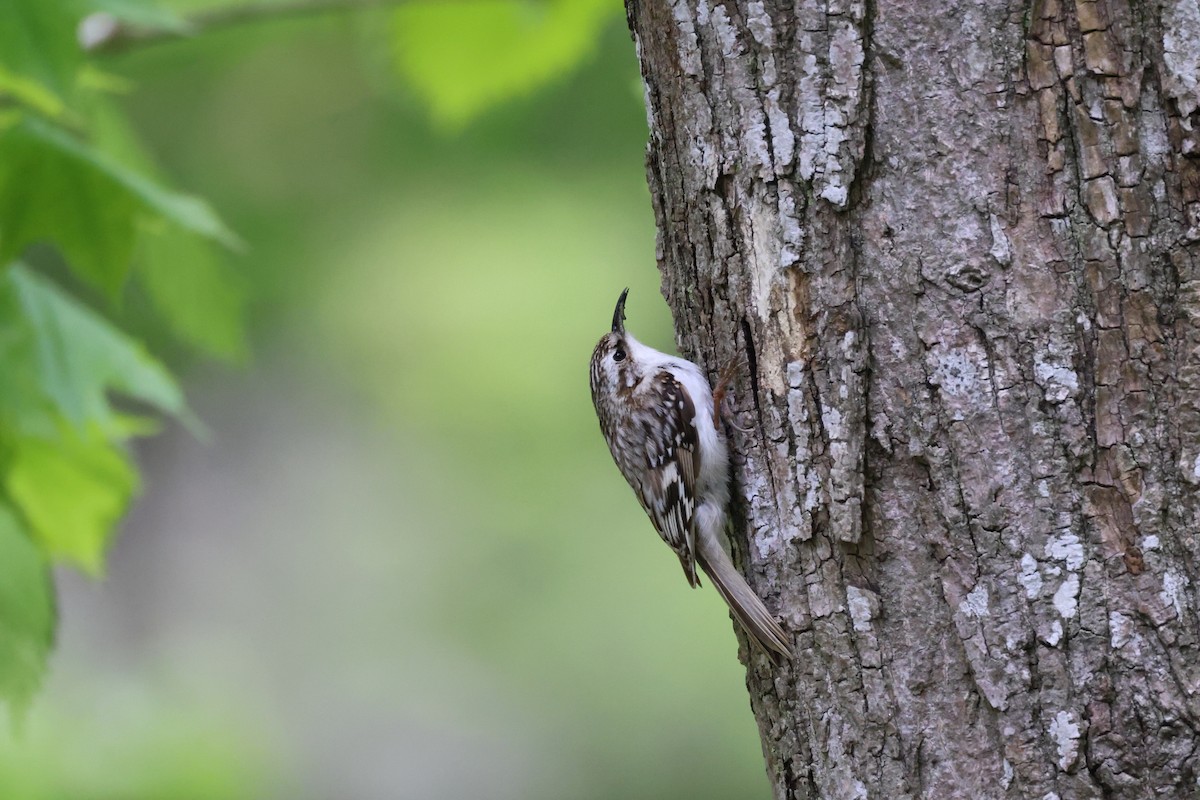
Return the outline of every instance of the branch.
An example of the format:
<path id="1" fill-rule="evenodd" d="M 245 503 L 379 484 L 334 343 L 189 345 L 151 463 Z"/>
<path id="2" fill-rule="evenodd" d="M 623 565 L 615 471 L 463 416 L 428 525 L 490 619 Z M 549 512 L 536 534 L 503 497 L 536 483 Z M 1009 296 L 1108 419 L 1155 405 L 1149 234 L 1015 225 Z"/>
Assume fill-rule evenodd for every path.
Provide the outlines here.
<path id="1" fill-rule="evenodd" d="M 207 32 L 251 23 L 332 12 L 339 12 L 401 4 L 408 0 L 255 0 L 248 2 L 205 10 L 184 19 L 183 24 L 170 27 L 146 27 L 128 24 L 105 12 L 92 13 L 81 21 L 77 33 L 78 42 L 85 51 L 93 54 L 106 55 L 126 51 L 133 48 L 191 38 Z"/>

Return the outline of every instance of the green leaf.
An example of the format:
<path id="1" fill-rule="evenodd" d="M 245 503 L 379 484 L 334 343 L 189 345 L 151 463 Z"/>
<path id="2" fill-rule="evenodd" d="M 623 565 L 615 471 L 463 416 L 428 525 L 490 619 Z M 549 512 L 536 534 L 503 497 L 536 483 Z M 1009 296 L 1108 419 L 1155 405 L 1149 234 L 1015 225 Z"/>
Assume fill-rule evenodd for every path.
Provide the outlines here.
<path id="1" fill-rule="evenodd" d="M 393 49 L 398 71 L 430 105 L 435 120 L 448 127 L 461 127 L 481 112 L 515 96 L 526 94 L 554 79 L 563 77 L 593 52 L 604 24 L 618 17 L 620 5 L 609 0 L 487 0 L 483 2 L 413 3 L 395 11 Z"/>
<path id="2" fill-rule="evenodd" d="M 139 227 L 138 250 L 135 259 L 135 275 L 161 318 L 176 337 L 205 353 L 231 361 L 243 361 L 247 355 L 244 330 L 244 312 L 247 294 L 244 278 L 230 267 L 210 242 L 179 225 L 160 219 L 148 219 Z M 105 104 L 93 118 L 93 139 L 99 148 L 140 172 L 153 176 L 154 168 L 125 119 Z"/>
<path id="3" fill-rule="evenodd" d="M 81 163 L 111 178 L 142 201 L 146 209 L 188 230 L 219 242 L 234 250 L 242 248 L 242 242 L 222 221 L 208 203 L 200 198 L 172 191 L 158 184 L 145 175 L 127 167 L 104 153 L 88 145 L 61 128 L 37 119 L 28 119 L 24 126 L 43 142 L 76 159 Z"/>
<path id="4" fill-rule="evenodd" d="M 78 19 L 78 5 L 68 0 L 0 0 L 0 63 L 11 73 L 28 77 L 47 87 L 61 98 L 70 98 L 76 73 L 83 60 L 83 55 L 75 40 L 75 26 Z"/>
<path id="5" fill-rule="evenodd" d="M 19 256 L 29 244 L 43 241 L 55 244 L 82 278 L 113 296 L 120 289 L 128 272 L 134 244 L 134 215 L 139 205 L 132 192 L 111 176 L 49 142 L 43 134 L 51 125 L 42 123 L 32 126 L 29 120 L 0 133 L 0 266 Z"/>
<path id="6" fill-rule="evenodd" d="M 10 509 L 0 504 L 0 699 L 6 700 L 17 718 L 21 716 L 39 686 L 46 667 L 48 653 L 53 643 L 55 624 L 55 607 L 52 587 L 46 564 Z"/>
<path id="7" fill-rule="evenodd" d="M 131 265 L 137 220 L 148 215 L 169 221 L 184 229 L 237 250 L 242 243 L 203 200 L 168 189 L 48 120 L 27 116 L 0 132 L 0 266 L 20 256 L 28 245 L 43 241 L 54 244 L 81 277 L 115 298 L 124 283 Z M 128 152 L 134 145 L 108 136 Z M 97 118 L 104 119 L 103 108 L 98 105 Z"/>
<path id="8" fill-rule="evenodd" d="M 139 214 L 148 213 L 232 248 L 241 247 L 238 239 L 203 200 L 166 189 L 139 172 L 125 166 L 52 123 L 30 117 L 0 133 L 0 266 L 19 256 L 28 245 L 42 240 L 55 244 L 80 276 L 115 297 L 127 276 L 135 243 L 135 225 Z"/>
<path id="9" fill-rule="evenodd" d="M 163 366 L 145 351 L 142 345 L 111 326 L 106 320 L 61 292 L 57 287 L 20 266 L 8 269 L 5 279 L 13 284 L 22 311 L 32 328 L 36 350 L 37 375 L 42 388 L 70 422 L 81 428 L 94 424 L 104 431 L 112 431 L 116 418 L 106 395 L 111 389 L 149 404 L 159 410 L 188 420 L 189 416 L 180 389 Z"/>
<path id="10" fill-rule="evenodd" d="M 102 573 L 104 553 L 114 526 L 124 512 L 138 485 L 137 474 L 122 451 L 108 442 L 96 430 L 82 434 L 65 427 L 59 439 L 22 438 L 15 443 L 5 481 L 9 495 L 22 512 L 42 550 L 53 558 L 71 562 L 89 574 L 96 575 Z"/>
<path id="11" fill-rule="evenodd" d="M 178 338 L 213 356 L 240 363 L 247 357 L 244 327 L 246 292 L 241 277 L 218 258 L 209 244 L 173 226 L 156 226 L 143 232 L 141 257 L 137 265 L 138 277 L 159 314 Z"/>
<path id="12" fill-rule="evenodd" d="M 7 95 L 22 104 L 46 117 L 53 118 L 61 117 L 65 111 L 65 105 L 62 99 L 46 86 L 33 79 L 16 74 L 0 65 L 0 99 Z"/>
<path id="13" fill-rule="evenodd" d="M 54 409 L 42 388 L 37 369 L 35 335 L 24 314 L 12 282 L 6 275 L 0 278 L 0 363 L 3 367 L 0 371 L 0 433 L 9 434 L 15 432 L 54 431 Z"/>

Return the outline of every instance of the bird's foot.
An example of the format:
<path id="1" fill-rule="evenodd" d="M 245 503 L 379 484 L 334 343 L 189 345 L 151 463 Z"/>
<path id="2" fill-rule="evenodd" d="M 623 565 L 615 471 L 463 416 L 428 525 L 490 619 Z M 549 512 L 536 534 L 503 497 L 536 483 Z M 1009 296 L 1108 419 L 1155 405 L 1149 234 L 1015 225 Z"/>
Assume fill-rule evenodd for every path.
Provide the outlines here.
<path id="1" fill-rule="evenodd" d="M 734 429 L 742 433 L 749 433 L 750 429 L 739 426 L 735 421 L 737 414 L 732 408 L 730 403 L 731 397 L 730 386 L 739 367 L 742 363 L 742 359 L 736 359 L 725 366 L 718 375 L 718 379 L 713 392 L 713 421 L 716 428 L 720 429 L 723 420 Z"/>

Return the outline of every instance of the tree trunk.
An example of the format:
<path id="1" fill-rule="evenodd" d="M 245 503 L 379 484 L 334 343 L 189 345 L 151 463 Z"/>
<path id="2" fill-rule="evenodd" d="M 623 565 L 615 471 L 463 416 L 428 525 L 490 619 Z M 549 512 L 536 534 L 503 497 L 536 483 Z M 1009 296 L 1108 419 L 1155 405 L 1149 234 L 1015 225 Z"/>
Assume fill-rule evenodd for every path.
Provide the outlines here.
<path id="1" fill-rule="evenodd" d="M 627 0 L 644 76 L 650 127 L 648 174 L 660 233 L 659 262 L 681 349 L 711 371 L 741 357 L 734 404 L 748 431 L 735 431 L 735 556 L 796 643 L 797 659 L 778 669 L 743 644 L 751 700 L 778 798 L 1184 798 L 1200 796 L 1200 518 L 1200 9 L 1196 1 L 1036 0 L 1031 7 L 978 0 L 955 4 L 840 0 Z"/>

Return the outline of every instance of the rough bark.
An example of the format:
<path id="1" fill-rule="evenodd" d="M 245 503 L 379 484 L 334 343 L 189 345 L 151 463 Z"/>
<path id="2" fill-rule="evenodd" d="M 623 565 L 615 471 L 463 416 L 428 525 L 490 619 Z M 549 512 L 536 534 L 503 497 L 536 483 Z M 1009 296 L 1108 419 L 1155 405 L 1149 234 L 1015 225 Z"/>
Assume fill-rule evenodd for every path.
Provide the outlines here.
<path id="1" fill-rule="evenodd" d="M 1200 9 L 1196 0 L 915 3 L 854 0 L 626 0 L 645 83 L 650 129 L 648 173 L 660 234 L 659 263 L 681 350 L 711 369 L 742 357 L 736 405 L 749 430 L 732 432 L 736 464 L 734 555 L 797 643 L 797 661 L 778 670 L 742 644 L 751 698 L 776 796 L 799 798 L 1186 798 L 1200 795 L 1200 519 Z"/>

